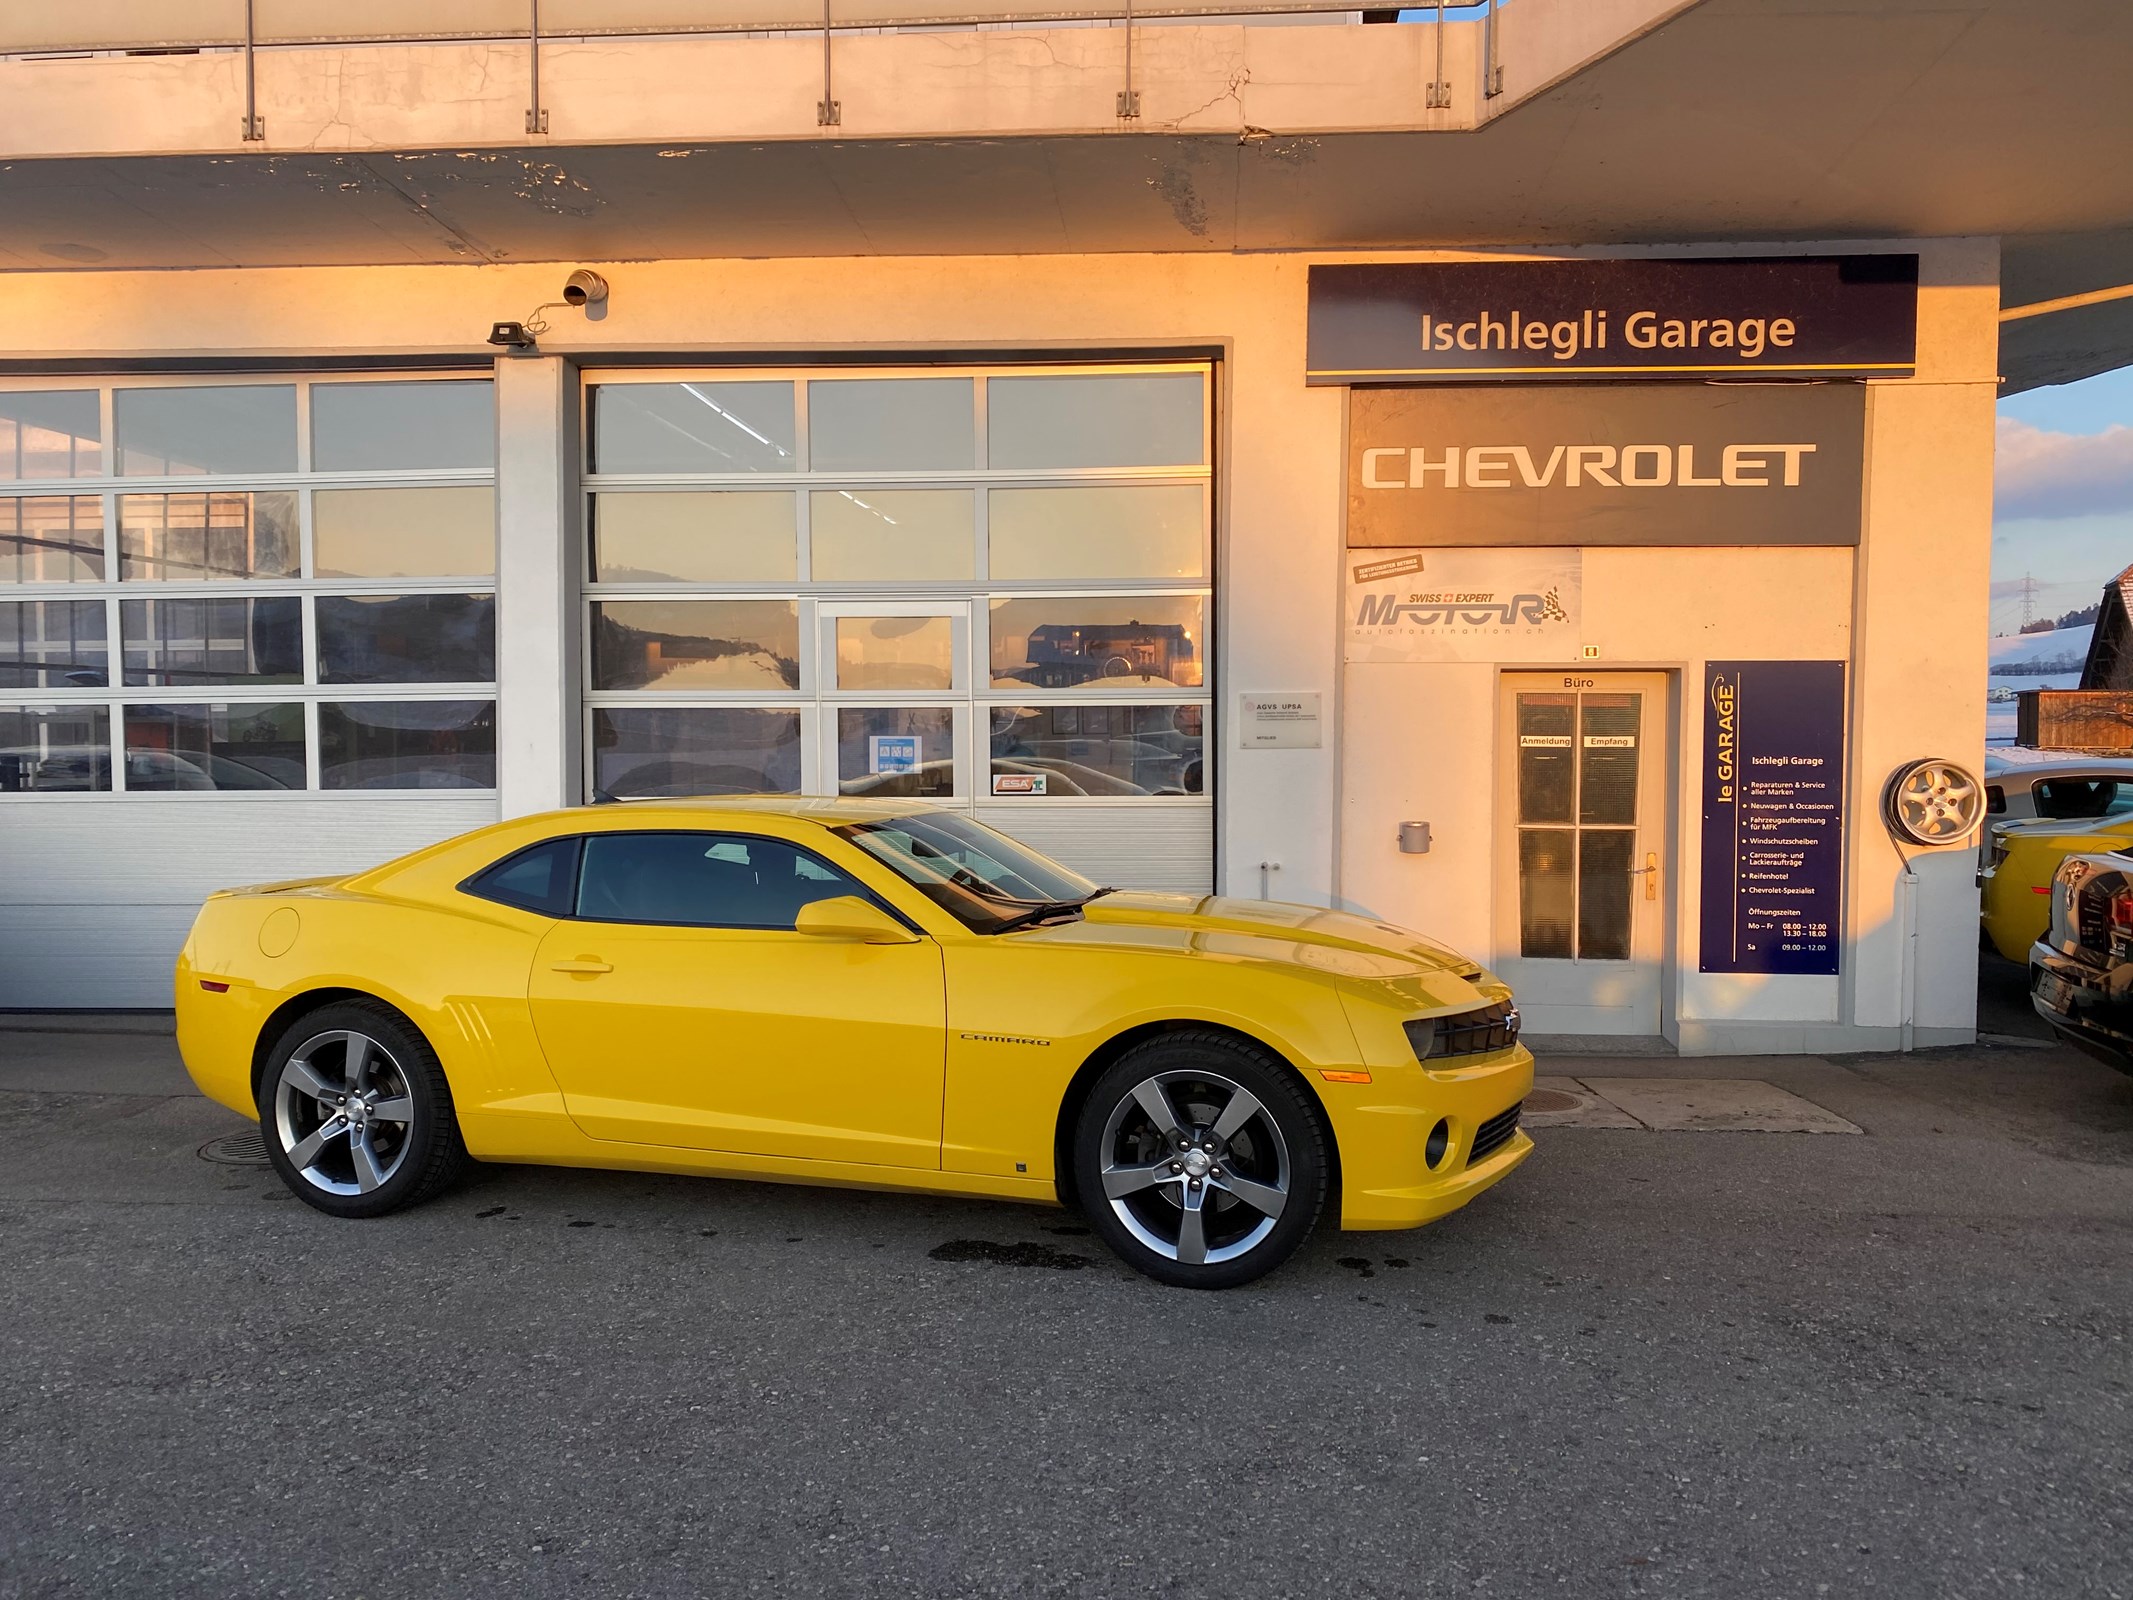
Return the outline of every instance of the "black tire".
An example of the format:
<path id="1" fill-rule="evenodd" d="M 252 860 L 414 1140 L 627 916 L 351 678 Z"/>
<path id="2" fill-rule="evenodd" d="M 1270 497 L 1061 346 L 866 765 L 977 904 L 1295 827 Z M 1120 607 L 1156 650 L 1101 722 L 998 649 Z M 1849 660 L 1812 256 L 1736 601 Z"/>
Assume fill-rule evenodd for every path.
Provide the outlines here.
<path id="1" fill-rule="evenodd" d="M 1097 1079 L 1077 1119 L 1070 1152 L 1080 1203 L 1097 1233 L 1128 1265 L 1168 1285 L 1201 1289 L 1228 1289 L 1260 1278 L 1291 1256 L 1316 1225 L 1329 1189 L 1329 1140 L 1321 1113 L 1291 1069 L 1265 1048 L 1223 1033 L 1195 1031 L 1163 1035 L 1133 1047 Z M 1162 1128 L 1157 1109 L 1167 1110 L 1172 1127 Z M 1196 1241 L 1187 1211 L 1199 1211 Z"/>
<path id="2" fill-rule="evenodd" d="M 437 1056 L 419 1030 L 393 1008 L 372 999 L 331 1003 L 294 1020 L 275 1043 L 260 1079 L 257 1096 L 261 1133 L 270 1164 L 297 1197 L 329 1215 L 369 1219 L 427 1199 L 454 1181 L 469 1163 L 449 1087 Z"/>

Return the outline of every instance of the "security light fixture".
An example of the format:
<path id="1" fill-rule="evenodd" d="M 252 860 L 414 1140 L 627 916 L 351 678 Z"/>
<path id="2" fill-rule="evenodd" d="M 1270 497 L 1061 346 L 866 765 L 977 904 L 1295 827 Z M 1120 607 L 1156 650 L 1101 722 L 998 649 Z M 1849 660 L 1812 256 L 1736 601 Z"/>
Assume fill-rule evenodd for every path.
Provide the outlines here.
<path id="1" fill-rule="evenodd" d="M 486 341 L 492 345 L 519 351 L 530 351 L 536 348 L 535 336 L 524 323 L 513 321 L 498 321 L 493 324 Z"/>

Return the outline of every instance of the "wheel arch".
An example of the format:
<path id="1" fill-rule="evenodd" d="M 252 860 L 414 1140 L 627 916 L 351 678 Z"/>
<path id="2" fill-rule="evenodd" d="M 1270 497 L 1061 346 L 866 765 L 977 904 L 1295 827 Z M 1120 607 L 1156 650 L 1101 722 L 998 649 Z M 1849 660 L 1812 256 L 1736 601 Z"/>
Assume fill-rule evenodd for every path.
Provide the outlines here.
<path id="1" fill-rule="evenodd" d="M 280 1003 L 263 1022 L 253 1045 L 250 1078 L 253 1100 L 257 1101 L 268 1059 L 279 1040 L 291 1025 L 302 1016 L 330 1005 L 350 1001 L 366 1001 L 386 1008 L 419 1035 L 424 1033 L 402 1007 L 373 992 L 353 987 L 324 985 L 299 992 Z"/>
<path id="2" fill-rule="evenodd" d="M 1072 1133 L 1095 1081 L 1128 1051 L 1155 1038 L 1174 1033 L 1218 1034 L 1266 1053 L 1292 1076 L 1321 1125 L 1328 1153 L 1328 1207 L 1334 1216 L 1340 1215 L 1342 1164 L 1336 1128 L 1320 1093 L 1284 1050 L 1265 1039 L 1233 1025 L 1186 1017 L 1145 1022 L 1121 1031 L 1092 1050 L 1074 1074 L 1065 1091 L 1054 1131 L 1054 1180 L 1060 1203 L 1070 1209 L 1078 1209 L 1080 1201 L 1073 1172 Z"/>

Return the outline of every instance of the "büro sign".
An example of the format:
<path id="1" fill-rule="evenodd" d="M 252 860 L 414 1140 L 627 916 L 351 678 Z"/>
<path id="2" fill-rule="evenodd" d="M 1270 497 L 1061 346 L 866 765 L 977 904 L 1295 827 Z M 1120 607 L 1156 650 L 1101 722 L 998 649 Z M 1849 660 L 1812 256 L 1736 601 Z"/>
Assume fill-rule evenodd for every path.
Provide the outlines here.
<path id="1" fill-rule="evenodd" d="M 1524 382 L 1648 377 L 1692 379 L 1759 374 L 1775 377 L 1904 377 L 1915 369 L 1917 256 L 1893 255 L 1315 265 L 1310 269 L 1307 381 L 1315 386 L 1492 380 Z"/>

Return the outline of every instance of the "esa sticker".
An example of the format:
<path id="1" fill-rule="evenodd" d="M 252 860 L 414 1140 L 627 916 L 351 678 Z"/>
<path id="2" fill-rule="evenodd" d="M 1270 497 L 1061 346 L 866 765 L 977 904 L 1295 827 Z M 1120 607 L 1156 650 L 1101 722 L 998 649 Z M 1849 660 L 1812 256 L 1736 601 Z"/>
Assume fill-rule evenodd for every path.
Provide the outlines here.
<path id="1" fill-rule="evenodd" d="M 995 796 L 1010 795 L 1029 795 L 1044 796 L 1047 791 L 1047 773 L 995 773 L 991 779 L 991 791 Z"/>

